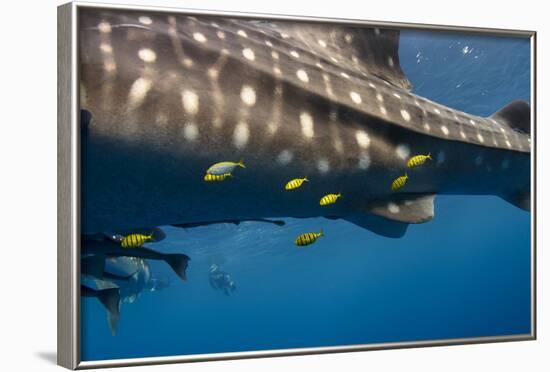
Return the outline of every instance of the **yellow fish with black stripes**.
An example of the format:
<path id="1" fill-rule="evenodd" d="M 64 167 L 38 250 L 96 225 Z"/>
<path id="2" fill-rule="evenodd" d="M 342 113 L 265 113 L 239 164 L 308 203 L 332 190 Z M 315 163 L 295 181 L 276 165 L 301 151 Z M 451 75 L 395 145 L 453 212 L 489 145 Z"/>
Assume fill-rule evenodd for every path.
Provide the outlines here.
<path id="1" fill-rule="evenodd" d="M 407 167 L 412 168 L 422 165 L 428 160 L 433 160 L 431 156 L 431 152 L 426 155 L 416 155 L 410 158 L 407 162 Z"/>
<path id="2" fill-rule="evenodd" d="M 324 236 L 324 233 L 322 229 L 318 233 L 312 232 L 310 232 L 302 234 L 296 238 L 295 243 L 298 246 L 306 246 L 315 243 L 318 238 Z"/>
<path id="3" fill-rule="evenodd" d="M 227 173 L 219 175 L 211 174 L 206 174 L 204 177 L 204 181 L 209 182 L 218 182 L 223 181 L 230 177 L 233 177 L 231 173 Z"/>
<path id="4" fill-rule="evenodd" d="M 408 174 L 405 174 L 405 175 L 397 177 L 392 183 L 391 186 L 392 191 L 396 191 L 404 187 L 407 182 L 409 177 Z"/>
<path id="5" fill-rule="evenodd" d="M 338 199 L 342 197 L 342 194 L 340 193 L 336 194 L 328 194 L 322 197 L 319 204 L 322 206 L 331 205 L 329 204 L 334 204 Z"/>
<path id="6" fill-rule="evenodd" d="M 121 242 L 121 247 L 124 248 L 137 248 L 142 246 L 145 242 L 152 241 L 153 239 L 153 232 L 149 235 L 140 234 L 136 233 L 137 234 L 131 234 L 124 237 Z"/>
<path id="7" fill-rule="evenodd" d="M 304 182 L 309 182 L 309 181 L 306 176 L 303 178 L 299 178 L 293 179 L 286 184 L 285 186 L 285 190 L 293 190 L 298 188 L 301 187 Z"/>
<path id="8" fill-rule="evenodd" d="M 217 163 L 209 167 L 206 172 L 207 174 L 220 175 L 226 174 L 228 173 L 232 173 L 235 168 L 237 167 L 246 168 L 242 159 L 238 162 L 225 161 Z"/>

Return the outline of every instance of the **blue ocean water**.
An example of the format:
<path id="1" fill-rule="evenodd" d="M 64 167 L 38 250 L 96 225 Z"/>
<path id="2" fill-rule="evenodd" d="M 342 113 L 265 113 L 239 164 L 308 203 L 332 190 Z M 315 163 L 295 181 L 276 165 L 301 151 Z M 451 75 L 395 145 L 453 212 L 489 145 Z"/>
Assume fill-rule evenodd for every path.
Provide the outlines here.
<path id="1" fill-rule="evenodd" d="M 123 303 L 117 334 L 112 336 L 107 325 L 105 310 L 95 298 L 82 299 L 82 360 L 92 360 L 308 347 L 523 334 L 530 333 L 530 215 L 493 196 L 443 196 L 436 197 L 436 217 L 429 223 L 411 226 L 402 239 L 384 238 L 345 222 L 322 219 L 287 220 L 285 227 L 249 222 L 235 225 L 215 225 L 190 229 L 166 227 L 168 238 L 153 247 L 162 252 L 183 252 L 191 257 L 187 282 L 181 282 L 164 262 L 150 262 L 154 275 L 171 281 L 167 288 L 153 292 L 143 291 L 134 303 Z M 489 115 L 514 99 L 530 99 L 530 45 L 528 39 L 521 39 L 414 31 L 406 31 L 401 34 L 400 53 L 401 65 L 418 94 L 451 107 L 482 116 Z M 211 264 L 217 264 L 235 280 L 238 289 L 229 296 L 210 287 L 208 275 Z M 297 249 L 292 242 L 303 231 L 316 231 L 325 229 L 326 236 L 307 249 Z"/>

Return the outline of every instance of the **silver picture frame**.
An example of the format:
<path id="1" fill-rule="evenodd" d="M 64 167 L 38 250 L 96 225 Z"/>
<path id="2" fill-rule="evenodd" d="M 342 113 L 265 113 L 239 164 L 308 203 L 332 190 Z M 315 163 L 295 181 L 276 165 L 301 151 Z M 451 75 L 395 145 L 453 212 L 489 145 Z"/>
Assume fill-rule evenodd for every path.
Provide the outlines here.
<path id="1" fill-rule="evenodd" d="M 329 353 L 335 353 L 390 349 L 532 340 L 536 339 L 537 323 L 536 302 L 536 199 L 536 155 L 537 151 L 536 120 L 536 64 L 537 36 L 536 31 L 479 28 L 360 20 L 233 12 L 147 6 L 134 6 L 76 1 L 58 6 L 58 107 L 57 206 L 58 210 L 57 287 L 57 364 L 70 369 L 78 369 L 222 360 Z M 529 334 L 406 342 L 398 342 L 360 345 L 224 353 L 93 361 L 82 361 L 80 354 L 80 269 L 79 265 L 80 245 L 80 162 L 79 115 L 78 24 L 78 12 L 84 8 L 123 9 L 156 12 L 169 12 L 190 15 L 204 15 L 299 21 L 320 22 L 405 29 L 466 32 L 487 35 L 511 36 L 529 38 L 531 45 L 531 130 L 532 139 L 531 166 L 531 184 L 532 190 L 531 211 L 531 330 Z"/>

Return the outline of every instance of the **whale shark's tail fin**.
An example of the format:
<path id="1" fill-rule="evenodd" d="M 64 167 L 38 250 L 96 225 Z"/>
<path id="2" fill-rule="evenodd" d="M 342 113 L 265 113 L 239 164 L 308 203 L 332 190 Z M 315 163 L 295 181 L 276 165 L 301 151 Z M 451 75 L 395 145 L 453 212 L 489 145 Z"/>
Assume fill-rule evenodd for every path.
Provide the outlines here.
<path id="1" fill-rule="evenodd" d="M 516 100 L 505 106 L 489 117 L 491 118 L 505 124 L 515 130 L 523 133 L 530 134 L 531 130 L 530 111 L 530 107 L 528 102 L 521 100 Z"/>
<path id="2" fill-rule="evenodd" d="M 169 265 L 180 278 L 185 281 L 187 280 L 186 271 L 188 266 L 188 262 L 191 259 L 187 255 L 183 254 L 165 254 L 164 257 L 165 262 Z"/>

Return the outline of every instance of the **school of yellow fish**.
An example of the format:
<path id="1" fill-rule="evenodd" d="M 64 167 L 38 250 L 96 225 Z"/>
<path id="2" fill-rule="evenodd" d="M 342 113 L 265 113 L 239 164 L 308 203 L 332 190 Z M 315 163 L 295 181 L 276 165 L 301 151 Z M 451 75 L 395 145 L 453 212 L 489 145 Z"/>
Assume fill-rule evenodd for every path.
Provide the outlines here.
<path id="1" fill-rule="evenodd" d="M 409 168 L 415 168 L 425 164 L 427 160 L 432 160 L 431 153 L 426 154 L 428 155 L 416 155 L 408 159 L 406 166 Z M 404 175 L 400 176 L 393 180 L 391 184 L 391 191 L 397 191 L 404 187 L 408 181 L 409 177 L 407 173 Z"/>
<path id="2" fill-rule="evenodd" d="M 241 168 L 245 168 L 243 160 L 237 162 L 225 161 L 214 164 L 207 169 L 203 179 L 206 182 L 220 182 L 232 177 L 234 171 L 237 167 Z M 146 242 L 153 240 L 153 235 L 131 234 L 124 237 L 121 242 L 122 248 L 135 248 L 140 247 Z M 325 235 L 322 229 L 318 232 L 309 232 L 299 235 L 295 240 L 295 245 L 300 247 L 313 244 L 321 237 Z M 422 166 L 429 160 L 433 160 L 430 152 L 426 155 L 421 154 L 410 157 L 406 163 L 407 168 L 416 168 Z M 342 193 L 330 193 L 323 196 L 319 202 L 319 206 L 328 206 L 334 204 L 342 197 Z M 406 173 L 394 179 L 391 184 L 391 190 L 395 192 L 405 187 L 409 179 L 408 173 Z M 301 188 L 305 182 L 310 182 L 307 177 L 292 179 L 285 184 L 284 189 L 290 191 Z"/>

